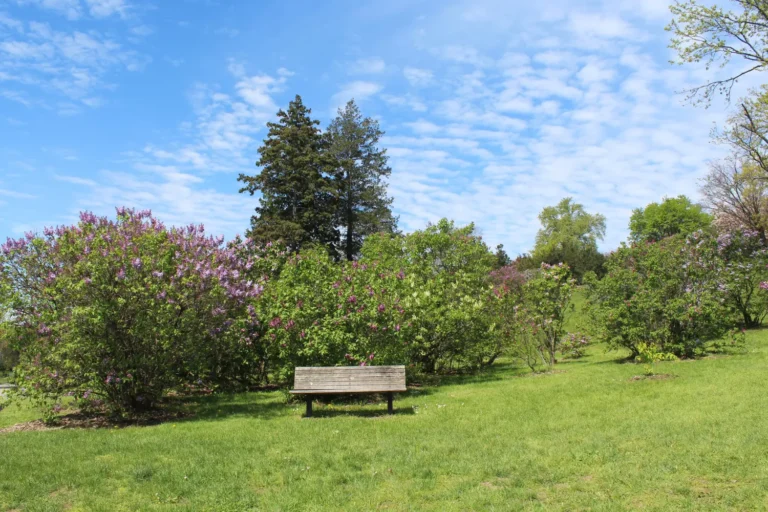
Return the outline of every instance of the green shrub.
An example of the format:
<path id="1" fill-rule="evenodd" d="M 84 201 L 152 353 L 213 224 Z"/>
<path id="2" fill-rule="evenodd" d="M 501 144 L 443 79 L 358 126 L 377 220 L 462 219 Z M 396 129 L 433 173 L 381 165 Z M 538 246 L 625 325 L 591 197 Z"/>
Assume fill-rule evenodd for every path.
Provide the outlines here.
<path id="1" fill-rule="evenodd" d="M 201 225 L 168 230 L 147 211 L 141 212 L 119 208 L 116 222 L 84 212 L 78 225 L 45 229 L 43 237 L 28 233 L 24 238 L 4 243 L 0 282 L 12 292 L 10 324 L 22 358 L 15 370 L 19 394 L 56 409 L 66 395 L 81 401 L 103 403 L 115 414 L 129 414 L 153 406 L 166 390 L 185 384 L 213 384 L 230 368 L 228 361 L 238 349 L 241 339 L 226 336 L 246 299 L 260 293 L 261 285 L 241 278 L 250 263 L 237 257 L 236 250 L 220 248 L 221 240 L 205 237 Z"/>
<path id="2" fill-rule="evenodd" d="M 758 232 L 743 230 L 720 235 L 717 240 L 719 257 L 723 260 L 724 268 L 720 278 L 725 291 L 728 304 L 741 318 L 743 325 L 747 328 L 757 327 L 762 323 L 768 311 L 768 294 L 761 290 L 760 283 L 768 279 L 768 251 Z"/>
<path id="3" fill-rule="evenodd" d="M 721 336 L 727 329 L 732 320 L 725 302 L 725 291 L 720 281 L 724 264 L 719 257 L 716 240 L 699 232 L 685 238 L 671 237 L 658 242 L 650 242 L 622 247 L 610 255 L 606 263 L 607 273 L 600 281 L 590 276 L 587 288 L 587 305 L 595 337 L 613 347 L 624 347 L 630 350 L 633 357 L 639 356 L 641 343 L 650 343 L 659 351 L 682 357 L 691 357 L 701 350 L 707 341 Z"/>

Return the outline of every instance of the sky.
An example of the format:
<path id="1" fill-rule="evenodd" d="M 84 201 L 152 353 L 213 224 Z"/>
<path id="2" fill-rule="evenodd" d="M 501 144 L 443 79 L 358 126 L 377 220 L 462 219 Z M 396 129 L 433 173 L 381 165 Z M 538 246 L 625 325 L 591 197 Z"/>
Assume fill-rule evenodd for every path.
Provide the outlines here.
<path id="1" fill-rule="evenodd" d="M 726 120 L 729 106 L 718 100 L 707 109 L 691 105 L 679 91 L 704 83 L 711 74 L 699 66 L 673 66 L 665 26 L 670 19 L 667 0 L 542 0 L 538 2 L 506 0 L 268 2 L 193 0 L 0 0 L 0 238 L 13 237 L 51 225 L 74 223 L 81 209 L 113 216 L 116 205 L 150 209 L 167 224 L 204 223 L 208 232 L 229 237 L 245 231 L 258 198 L 239 193 L 238 173 L 256 174 L 257 149 L 266 135 L 265 124 L 298 93 L 324 128 L 340 106 L 353 97 L 365 114 L 380 121 L 392 171 L 389 187 L 402 231 L 413 231 L 447 216 L 461 225 L 473 222 L 491 247 L 501 242 L 512 256 L 533 248 L 540 210 L 567 196 L 607 218 L 606 238 L 599 246 L 608 251 L 627 238 L 631 210 L 679 193 L 698 199 L 698 180 L 706 173 L 708 161 L 721 157 L 725 149 L 710 142 L 710 129 Z M 753 83 L 736 87 L 737 96 Z"/>

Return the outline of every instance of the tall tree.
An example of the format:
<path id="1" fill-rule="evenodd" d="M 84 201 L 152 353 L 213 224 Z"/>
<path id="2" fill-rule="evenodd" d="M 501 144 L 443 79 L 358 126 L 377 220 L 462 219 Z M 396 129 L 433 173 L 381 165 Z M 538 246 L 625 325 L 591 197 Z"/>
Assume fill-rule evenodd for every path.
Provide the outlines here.
<path id="1" fill-rule="evenodd" d="M 633 242 L 658 241 L 664 238 L 678 234 L 687 235 L 698 230 L 708 228 L 712 222 L 712 217 L 704 211 L 701 205 L 693 203 L 686 196 L 682 195 L 674 198 L 666 198 L 660 203 L 651 203 L 644 208 L 635 209 L 630 219 L 630 238 Z"/>
<path id="2" fill-rule="evenodd" d="M 710 171 L 702 181 L 701 192 L 704 199 L 704 206 L 714 215 L 716 228 L 721 231 L 749 230 L 757 232 L 762 240 L 766 242 L 766 227 L 768 227 L 768 182 L 761 177 L 761 172 L 752 166 L 732 157 L 721 161 L 716 161 L 710 164 Z"/>
<path id="3" fill-rule="evenodd" d="M 262 168 L 260 173 L 253 176 L 242 174 L 237 179 L 245 184 L 239 192 L 261 192 L 260 202 L 252 219 L 249 236 L 263 242 L 281 239 L 290 250 L 296 251 L 306 244 L 317 243 L 330 247 L 338 241 L 338 232 L 334 226 L 336 203 L 331 174 L 333 170 L 333 159 L 328 151 L 328 144 L 318 127 L 319 121 L 310 118 L 311 110 L 305 106 L 299 94 L 289 103 L 288 111 L 278 110 L 278 122 L 268 122 L 269 133 L 259 150 L 261 158 L 256 164 Z"/>
<path id="4" fill-rule="evenodd" d="M 574 202 L 572 198 L 564 198 L 556 206 L 545 207 L 538 216 L 542 226 L 536 237 L 536 244 L 532 254 L 533 260 L 537 263 L 547 263 L 552 264 L 561 262 L 569 264 L 575 277 L 579 279 L 588 271 L 601 272 L 604 256 L 598 251 L 597 241 L 603 239 L 605 232 L 605 217 L 600 214 L 589 214 L 582 205 Z"/>
<path id="5" fill-rule="evenodd" d="M 678 53 L 677 64 L 705 62 L 708 69 L 719 63 L 721 69 L 734 57 L 745 60 L 747 65 L 721 77 L 716 77 L 704 84 L 689 91 L 689 98 L 708 104 L 715 93 L 723 93 L 729 100 L 731 89 L 737 80 L 747 74 L 768 69 L 768 0 L 732 0 L 732 4 L 737 8 L 733 11 L 725 10 L 715 5 L 703 5 L 696 0 L 676 1 L 670 8 L 674 18 L 665 29 L 673 33 L 670 47 Z"/>
<path id="6" fill-rule="evenodd" d="M 397 220 L 392 214 L 391 208 L 392 200 L 387 194 L 387 184 L 385 180 L 391 172 L 385 150 L 378 147 L 379 140 L 384 133 L 380 128 L 378 122 L 370 118 L 364 118 L 354 100 L 350 100 L 344 107 L 338 110 L 338 115 L 329 126 L 327 132 L 329 151 L 335 162 L 334 178 L 338 199 L 335 221 L 341 232 L 337 247 L 338 253 L 350 261 L 358 255 L 365 236 L 378 232 L 395 232 Z"/>

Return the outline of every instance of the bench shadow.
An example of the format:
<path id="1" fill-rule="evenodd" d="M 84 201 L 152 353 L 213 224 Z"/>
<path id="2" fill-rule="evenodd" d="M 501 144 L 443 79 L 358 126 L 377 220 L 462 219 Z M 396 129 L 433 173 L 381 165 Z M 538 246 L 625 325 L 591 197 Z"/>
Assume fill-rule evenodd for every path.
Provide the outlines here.
<path id="1" fill-rule="evenodd" d="M 393 414 L 388 414 L 385 402 L 383 410 L 343 410 L 335 409 L 331 410 L 327 409 L 313 409 L 312 417 L 307 417 L 303 412 L 301 417 L 308 420 L 326 418 L 334 418 L 344 416 L 367 418 L 379 418 L 414 415 L 415 413 L 412 408 L 399 408 L 395 407 Z"/>

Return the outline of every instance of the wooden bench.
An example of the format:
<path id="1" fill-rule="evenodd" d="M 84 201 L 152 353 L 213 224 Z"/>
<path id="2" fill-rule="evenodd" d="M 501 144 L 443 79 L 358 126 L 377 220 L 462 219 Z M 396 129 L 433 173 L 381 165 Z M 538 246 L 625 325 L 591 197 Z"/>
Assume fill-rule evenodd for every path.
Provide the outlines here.
<path id="1" fill-rule="evenodd" d="M 312 417 L 312 403 L 313 395 L 386 393 L 388 398 L 388 413 L 393 415 L 393 392 L 406 392 L 405 366 L 350 366 L 346 367 L 296 367 L 295 372 L 294 388 L 290 393 L 300 395 L 306 395 L 306 417 Z"/>

